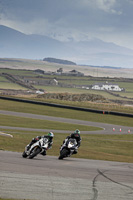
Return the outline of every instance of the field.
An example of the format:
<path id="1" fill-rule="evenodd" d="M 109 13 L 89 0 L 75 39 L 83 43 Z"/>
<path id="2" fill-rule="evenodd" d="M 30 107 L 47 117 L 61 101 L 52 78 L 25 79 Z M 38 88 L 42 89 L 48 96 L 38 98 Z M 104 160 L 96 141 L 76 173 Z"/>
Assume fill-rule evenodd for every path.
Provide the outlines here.
<path id="1" fill-rule="evenodd" d="M 12 60 L 0 61 L 0 89 L 1 95 L 9 96 L 45 102 L 61 104 L 107 111 L 115 111 L 129 113 L 133 113 L 133 86 L 132 88 L 133 81 L 131 75 L 132 74 L 130 70 L 121 70 L 89 68 L 81 66 L 62 66 L 55 64 L 46 63 L 41 61 L 21 60 Z M 90 134 L 88 135 L 82 134 L 82 145 L 80 148 L 79 153 L 75 157 L 90 159 L 108 160 L 124 162 L 133 162 L 133 134 L 117 135 L 97 135 Z M 106 115 L 91 113 L 80 111 L 57 108 L 45 106 L 22 103 L 4 100 L 0 100 L 0 110 L 5 110 L 28 113 L 75 119 L 79 119 L 87 121 L 99 122 L 133 127 L 132 118 L 128 118 L 120 116 Z M 100 128 L 84 126 L 57 122 L 53 122 L 45 120 L 38 120 L 21 117 L 10 116 L 4 115 L 0 115 L 1 120 L 0 125 L 7 126 L 11 126 L 29 128 L 47 129 L 49 128 L 57 130 L 74 130 L 78 127 L 81 131 L 88 130 L 92 131 L 101 129 Z M 12 138 L 0 136 L 0 149 L 5 150 L 22 152 L 24 148 L 30 141 L 33 137 L 40 134 L 44 134 L 44 132 L 24 131 L 8 129 L 5 128 L 0 130 L 13 135 L 14 137 Z M 37 90 L 42 89 L 47 93 L 62 93 L 63 95 L 72 94 L 80 94 L 97 95 L 101 96 L 101 100 L 89 101 L 79 101 L 55 99 L 48 99 L 43 97 L 43 95 L 39 95 L 35 93 L 26 93 L 28 89 L 26 85 L 21 85 L 22 81 L 24 83 L 30 83 Z M 92 85 L 97 82 L 106 82 L 106 81 L 115 83 L 121 87 L 125 88 L 125 92 L 115 92 L 109 93 L 105 91 L 101 91 L 82 89 L 79 87 L 82 85 Z M 41 69 L 45 71 L 55 71 L 61 67 L 63 67 L 63 71 L 69 71 L 75 68 L 81 72 L 85 73 L 86 76 L 82 77 L 50 75 L 39 75 L 34 72 L 35 69 Z M 56 137 L 54 139 L 54 144 L 52 149 L 47 153 L 50 155 L 58 156 L 59 152 L 59 148 L 67 134 L 63 133 L 56 133 Z M 48 82 L 54 79 L 58 80 L 59 84 L 58 86 L 51 84 L 44 84 L 45 81 Z M 4 75 L 7 74 L 18 81 L 11 81 Z M 42 79 L 43 84 L 35 84 Z M 116 77 L 113 75 L 118 75 L 122 75 Z"/>
<path id="2" fill-rule="evenodd" d="M 133 163 L 133 135 L 128 135 L 130 136 L 124 135 L 112 135 L 108 136 L 102 135 L 83 135 L 82 133 L 82 144 L 77 155 L 73 156 L 74 157 L 89 159 L 104 160 L 116 161 Z M 33 137 L 40 134 L 41 133 L 33 133 L 29 132 L 26 134 L 21 131 L 14 131 L 17 133 L 13 133 L 11 134 L 15 137 L 11 138 L 9 138 L 2 136 L 0 136 L 1 140 L 0 141 L 1 150 L 5 150 L 12 151 L 22 152 L 24 151 L 24 147 L 30 142 Z M 46 153 L 49 155 L 55 156 L 59 156 L 59 149 L 61 145 L 63 140 L 65 139 L 68 134 L 62 134 L 56 133 L 53 142 L 53 147 Z"/>
<path id="3" fill-rule="evenodd" d="M 97 135 L 90 134 L 88 135 L 82 134 L 82 144 L 79 150 L 79 154 L 74 157 L 90 159 L 107 160 L 117 161 L 124 162 L 133 162 L 133 134 L 117 135 Z M 25 112 L 37 114 L 42 114 L 54 116 L 78 119 L 101 122 L 115 124 L 119 124 L 129 126 L 133 126 L 132 122 L 132 118 L 120 117 L 108 115 L 109 116 L 101 115 L 103 114 L 88 113 L 80 111 L 73 111 L 65 109 L 57 108 L 53 108 L 45 106 L 34 105 L 15 102 L 10 101 L 10 104 L 8 101 L 0 100 L 0 109 L 7 110 L 11 110 L 19 112 Z M 58 130 L 74 130 L 75 128 L 79 128 L 81 131 L 86 129 L 90 130 L 96 130 L 96 127 L 77 126 L 72 124 L 52 122 L 43 120 L 35 120 L 27 118 L 12 117 L 8 116 L 1 115 L 1 125 L 21 127 L 46 128 L 54 128 Z M 4 128 L 6 129 L 1 129 L 2 132 L 5 132 L 13 135 L 13 138 L 5 137 L 0 135 L 0 149 L 4 150 L 23 152 L 25 146 L 29 143 L 31 139 L 37 135 L 45 134 L 45 132 L 24 131 L 8 129 Z M 59 149 L 62 142 L 68 134 L 62 133 L 56 133 L 54 138 L 54 142 L 53 149 L 49 150 L 48 155 L 52 155 L 57 156 L 59 155 Z"/>
<path id="4" fill-rule="evenodd" d="M 72 110 L 67 109 L 57 108 L 47 106 L 35 105 L 28 103 L 23 103 L 5 100 L 0 100 L 0 110 L 6 110 L 18 112 L 30 113 L 44 115 L 59 117 L 75 119 L 79 119 L 87 121 L 90 121 L 99 122 L 113 124 L 133 127 L 132 118 L 123 117 L 119 116 L 107 115 L 95 114 L 95 113 Z"/>
<path id="5" fill-rule="evenodd" d="M 43 89 L 46 93 L 62 93 L 81 94 L 85 94 L 100 95 L 105 98 L 105 100 L 97 101 L 93 102 L 94 105 L 91 104 L 91 102 L 84 102 L 86 105 L 94 107 L 98 107 L 98 105 L 100 109 L 104 109 L 104 107 L 110 110 L 116 110 L 117 104 L 123 111 L 123 107 L 124 107 L 124 111 L 126 108 L 130 113 L 131 107 L 127 108 L 122 105 L 128 105 L 133 105 L 133 86 L 132 88 L 133 80 L 131 79 L 120 78 L 100 77 L 92 77 L 88 76 L 80 77 L 70 76 L 48 75 L 41 75 L 37 74 L 32 70 L 26 70 L 18 69 L 20 70 L 12 69 L 7 69 L 1 68 L 0 71 L 0 90 L 1 94 L 11 95 L 15 95 L 26 98 L 29 96 L 29 93 L 27 93 L 28 87 L 27 89 L 25 84 L 25 86 L 20 84 L 19 85 L 17 81 L 12 82 L 5 77 L 4 77 L 3 73 L 5 73 L 11 76 L 15 77 L 15 78 L 23 83 L 24 81 L 34 87 L 37 90 Z M 82 89 L 81 86 L 83 85 L 87 85 L 89 86 L 94 84 L 98 82 L 107 82 L 115 84 L 117 84 L 121 87 L 125 89 L 125 92 L 114 92 L 108 93 L 107 91 L 103 91 Z M 54 79 L 58 80 L 58 85 L 49 84 L 46 82 L 50 82 Z M 61 101 L 58 103 L 62 103 L 69 104 L 71 103 L 70 102 L 65 102 Z M 34 96 L 36 98 L 38 97 L 34 91 Z M 71 102 L 72 105 L 79 102 Z M 82 105 L 82 100 L 80 103 L 81 107 Z M 44 101 L 46 100 L 42 98 L 41 100 Z M 34 97 L 32 96 L 30 94 L 30 98 Z M 39 100 L 41 97 L 39 95 Z M 56 99 L 53 100 L 56 102 Z M 24 95 L 25 92 L 25 97 Z"/>
<path id="6" fill-rule="evenodd" d="M 78 125 L 78 126 L 73 124 L 67 123 L 53 122 L 46 120 L 32 119 L 31 117 L 30 119 L 25 117 L 18 117 L 12 116 L 0 115 L 1 120 L 0 125 L 3 126 L 7 126 L 8 123 L 8 126 L 15 127 L 33 128 L 40 129 L 46 129 L 63 130 L 75 130 L 77 128 L 81 130 L 82 131 L 87 131 L 89 129 L 91 131 L 102 130 L 102 128 L 88 126 Z"/>
<path id="7" fill-rule="evenodd" d="M 83 73 L 88 76 L 99 77 L 118 77 L 129 78 L 133 78 L 133 69 L 115 68 L 103 68 L 84 66 L 74 65 L 64 65 L 45 62 L 41 60 L 37 60 L 19 59 L 10 59 L 6 58 L 8 59 L 0 59 L 0 68 L 4 68 L 19 69 L 33 70 L 37 69 L 41 69 L 45 71 L 49 71 L 49 68 L 51 71 L 55 71 L 61 67 L 63 67 L 63 70 L 66 71 L 70 71 L 74 69 Z"/>
<path id="8" fill-rule="evenodd" d="M 0 198 L 0 200 L 18 200 L 16 199 L 6 199 Z M 27 200 L 29 199 L 24 199 Z"/>

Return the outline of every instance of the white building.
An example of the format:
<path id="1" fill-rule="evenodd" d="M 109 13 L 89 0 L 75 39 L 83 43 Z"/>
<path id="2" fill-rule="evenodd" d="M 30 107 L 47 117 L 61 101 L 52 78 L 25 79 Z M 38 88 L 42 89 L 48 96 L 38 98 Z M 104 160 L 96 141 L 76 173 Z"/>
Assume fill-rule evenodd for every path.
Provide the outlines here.
<path id="1" fill-rule="evenodd" d="M 124 89 L 119 87 L 119 85 L 106 82 L 107 83 L 97 83 L 92 86 L 91 89 L 96 90 L 102 90 L 115 91 L 123 91 Z"/>

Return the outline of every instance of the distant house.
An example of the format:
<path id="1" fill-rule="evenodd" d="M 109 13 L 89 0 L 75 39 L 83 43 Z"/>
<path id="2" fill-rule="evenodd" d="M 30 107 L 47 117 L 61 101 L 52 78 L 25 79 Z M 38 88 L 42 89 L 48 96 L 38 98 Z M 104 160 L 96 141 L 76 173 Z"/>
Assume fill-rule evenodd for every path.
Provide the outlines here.
<path id="1" fill-rule="evenodd" d="M 57 73 L 63 73 L 63 68 L 59 68 L 58 70 L 57 68 Z"/>
<path id="2" fill-rule="evenodd" d="M 44 94 L 45 93 L 44 90 L 40 90 L 42 89 L 38 90 L 37 89 L 36 94 Z"/>
<path id="3" fill-rule="evenodd" d="M 58 85 L 58 81 L 56 79 L 52 79 L 50 82 L 50 85 Z"/>
<path id="4" fill-rule="evenodd" d="M 44 74 L 44 71 L 39 69 L 38 69 L 33 71 L 36 73 L 39 74 Z"/>
<path id="5" fill-rule="evenodd" d="M 91 89 L 96 90 L 102 90 L 115 91 L 123 91 L 124 89 L 119 87 L 119 85 L 106 82 L 107 83 L 97 83 L 91 86 Z"/>
<path id="6" fill-rule="evenodd" d="M 80 72 L 79 72 L 76 70 L 72 70 L 71 72 L 70 70 L 68 74 L 72 76 L 84 76 L 84 74 Z"/>

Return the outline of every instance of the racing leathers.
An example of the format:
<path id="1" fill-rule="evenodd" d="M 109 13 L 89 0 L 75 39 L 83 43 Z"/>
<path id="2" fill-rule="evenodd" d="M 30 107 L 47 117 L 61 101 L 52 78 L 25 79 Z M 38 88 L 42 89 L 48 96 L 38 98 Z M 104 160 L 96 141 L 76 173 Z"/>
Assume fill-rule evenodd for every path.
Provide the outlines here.
<path id="1" fill-rule="evenodd" d="M 67 142 L 67 140 L 71 138 L 76 139 L 77 144 L 76 147 L 78 147 L 74 150 L 73 154 L 77 154 L 78 150 L 79 146 L 80 147 L 82 139 L 81 140 L 80 134 L 74 133 L 70 134 L 72 135 L 66 137 L 66 138 L 63 142 L 63 144 Z"/>
<path id="2" fill-rule="evenodd" d="M 53 138 L 47 135 L 42 135 L 44 136 L 38 136 L 32 139 L 32 142 L 31 140 L 30 144 L 27 145 L 27 150 L 29 150 L 32 145 L 42 138 L 47 138 L 48 140 L 48 149 L 52 148 L 53 141 L 52 140 Z M 46 151 L 44 150 L 41 154 L 45 156 L 46 155 Z"/>

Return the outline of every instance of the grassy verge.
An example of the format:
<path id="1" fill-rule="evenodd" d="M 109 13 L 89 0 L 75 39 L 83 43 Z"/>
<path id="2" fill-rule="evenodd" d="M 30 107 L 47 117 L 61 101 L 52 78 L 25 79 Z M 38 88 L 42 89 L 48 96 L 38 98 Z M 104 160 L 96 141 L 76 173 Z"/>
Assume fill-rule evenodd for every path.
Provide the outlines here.
<path id="1" fill-rule="evenodd" d="M 41 97 L 41 95 L 34 95 L 30 96 L 24 95 L 18 95 L 17 97 L 23 98 L 26 99 L 33 99 L 31 100 L 46 102 L 51 103 L 55 103 L 64 105 L 68 105 L 78 107 L 88 108 L 93 109 L 104 110 L 109 111 L 113 111 L 129 113 L 133 113 L 133 107 L 131 106 L 114 103 L 112 103 L 109 99 L 111 99 L 112 95 L 108 94 L 107 92 L 103 92 L 106 93 L 111 96 L 110 97 L 110 98 L 108 97 L 108 100 L 105 100 L 102 102 L 81 101 L 80 102 L 76 101 L 63 100 L 55 99 L 49 99 Z M 98 91 L 94 92 L 88 92 L 88 94 L 102 95 L 104 97 L 106 95 L 103 95 L 99 92 Z M 123 100 L 122 99 L 123 98 L 113 97 L 121 100 Z M 83 94 L 83 90 L 81 93 L 77 92 L 77 94 Z M 59 90 L 57 90 L 57 93 L 59 93 Z M 65 91 L 61 93 L 63 94 L 65 93 Z M 127 99 L 123 99 L 124 100 L 126 100 Z M 68 93 L 68 91 L 66 92 L 67 93 Z M 70 93 L 73 94 L 75 93 Z M 54 90 L 53 91 L 54 93 Z"/>
<path id="2" fill-rule="evenodd" d="M 77 155 L 73 156 L 74 157 L 89 159 L 104 160 L 112 161 L 125 162 L 133 163 L 133 135 L 86 135 L 82 134 L 82 142 L 81 146 Z M 18 131 L 17 133 L 12 133 L 13 137 L 13 138 L 6 137 L 2 136 L 0 136 L 0 149 L 3 150 L 22 152 L 23 152 L 24 148 L 31 140 L 31 139 L 37 135 L 40 135 L 40 133 L 30 133 L 32 132 L 26 134 L 23 132 Z M 63 140 L 65 139 L 68 134 L 55 133 L 55 136 L 53 142 L 53 148 L 49 150 L 48 149 L 47 155 L 58 156 L 59 154 L 59 149 L 61 145 Z"/>
<path id="3" fill-rule="evenodd" d="M 0 200 L 19 200 L 17 199 L 10 199 L 0 198 Z M 24 200 L 26 200 L 25 198 Z M 22 199 L 21 198 L 21 200 L 22 200 Z"/>
<path id="4" fill-rule="evenodd" d="M 133 162 L 133 134 L 123 135 L 82 135 L 82 144 L 77 155 L 73 156 L 76 157 L 90 159 L 110 160 L 114 161 L 127 162 Z M 10 110 L 20 112 L 49 115 L 59 117 L 78 119 L 108 123 L 125 125 L 126 126 L 133 126 L 132 122 L 132 118 L 129 118 L 117 116 L 105 115 L 92 113 L 65 109 L 51 107 L 17 102 L 0 100 L 0 110 Z M 90 127 L 78 125 L 57 122 L 42 120 L 32 119 L 26 118 L 1 115 L 1 120 L 0 124 L 5 126 L 9 126 L 39 128 L 48 128 L 59 130 L 73 130 L 76 128 L 83 130 L 90 129 Z M 40 135 L 40 132 L 36 133 L 13 130 L 4 130 L 8 133 L 12 132 L 13 138 L 5 137 L 0 135 L 0 149 L 4 150 L 23 152 L 24 148 L 31 140 L 31 139 L 37 135 Z M 48 155 L 52 155 L 57 156 L 59 155 L 59 148 L 65 138 L 67 134 L 56 133 L 54 139 L 54 144 L 52 149 L 48 151 Z M 97 130 L 93 126 L 91 130 Z"/>
<path id="5" fill-rule="evenodd" d="M 0 113 L 0 125 L 3 126 L 21 127 L 28 128 L 45 129 L 66 130 L 72 130 L 72 131 L 76 129 L 80 129 L 82 131 L 91 131 L 102 130 L 102 128 L 95 127 L 89 126 L 80 125 L 67 123 L 56 122 L 54 121 L 42 120 L 29 118 L 19 117 L 5 115 L 1 115 Z"/>
<path id="6" fill-rule="evenodd" d="M 0 200 L 19 200 L 17 199 L 10 199 L 0 198 Z M 27 200 L 29 199 L 25 199 L 23 200 Z M 22 200 L 22 199 L 21 198 L 21 200 Z"/>
<path id="7" fill-rule="evenodd" d="M 50 107 L 48 106 L 38 105 L 27 103 L 16 102 L 12 101 L 4 100 L 0 100 L 0 110 L 7 110 L 12 111 L 29 113 L 45 115 L 59 117 L 75 119 L 79 119 L 87 121 L 91 121 L 98 122 L 106 123 L 120 125 L 132 127 L 133 126 L 132 119 L 133 118 L 125 117 L 110 115 L 97 114 L 95 113 L 87 112 L 72 110 L 60 108 Z"/>

